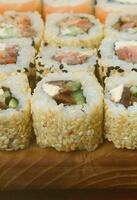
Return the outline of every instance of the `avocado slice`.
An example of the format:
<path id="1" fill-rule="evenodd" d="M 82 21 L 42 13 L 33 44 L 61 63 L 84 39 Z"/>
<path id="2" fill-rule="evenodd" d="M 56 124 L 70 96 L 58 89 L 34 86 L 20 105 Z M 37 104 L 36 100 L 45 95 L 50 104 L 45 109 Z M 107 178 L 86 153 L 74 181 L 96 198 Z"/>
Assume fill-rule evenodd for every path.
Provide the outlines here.
<path id="1" fill-rule="evenodd" d="M 66 86 L 73 92 L 74 92 L 81 89 L 81 83 L 77 81 L 70 81 L 66 83 Z"/>
<path id="2" fill-rule="evenodd" d="M 132 86 L 130 89 L 132 96 L 133 96 L 137 97 L 137 86 Z"/>
<path id="3" fill-rule="evenodd" d="M 16 28 L 11 26 L 12 27 L 7 27 L 1 28 L 0 34 L 0 38 L 4 38 L 2 37 L 6 38 L 15 37 L 19 37 L 20 35 Z"/>
<path id="4" fill-rule="evenodd" d="M 77 36 L 79 34 L 84 34 L 85 33 L 80 27 L 73 25 L 70 26 L 66 29 L 68 29 L 68 33 L 65 35 Z"/>
<path id="5" fill-rule="evenodd" d="M 75 101 L 77 105 L 84 105 L 82 104 L 86 103 L 86 99 L 83 94 L 83 90 L 79 90 L 74 92 L 71 94 L 72 97 Z"/>
<path id="6" fill-rule="evenodd" d="M 10 107 L 8 108 L 15 108 L 13 109 L 17 108 L 17 107 L 19 103 L 19 101 L 15 98 L 13 96 L 9 102 L 8 106 Z"/>

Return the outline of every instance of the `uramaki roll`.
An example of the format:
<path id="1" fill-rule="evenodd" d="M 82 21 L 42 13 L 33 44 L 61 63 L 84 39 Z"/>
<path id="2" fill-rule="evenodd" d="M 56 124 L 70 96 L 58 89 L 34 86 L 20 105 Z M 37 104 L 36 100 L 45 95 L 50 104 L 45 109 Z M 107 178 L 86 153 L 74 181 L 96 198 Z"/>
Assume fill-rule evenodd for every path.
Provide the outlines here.
<path id="1" fill-rule="evenodd" d="M 106 20 L 105 27 L 105 31 L 104 29 L 105 35 L 106 36 L 110 36 L 114 37 L 117 36 L 126 37 L 124 36 L 131 38 L 129 39 L 134 38 L 136 37 L 137 39 L 137 13 L 136 15 L 132 15 L 119 13 L 111 13 L 113 14 L 109 14 Z"/>
<path id="2" fill-rule="evenodd" d="M 66 13 L 62 14 L 57 13 L 48 15 L 46 23 L 45 32 L 45 40 L 48 44 L 60 46 L 67 46 L 82 47 L 93 48 L 98 47 L 101 40 L 103 36 L 103 29 L 102 25 L 94 16 L 87 14 L 74 14 Z"/>
<path id="3" fill-rule="evenodd" d="M 71 72 L 79 71 L 95 72 L 96 60 L 96 55 L 97 57 L 96 50 L 94 49 L 81 48 L 71 47 L 54 47 L 49 45 L 44 46 L 44 43 L 41 47 L 40 51 L 36 58 L 36 69 L 37 79 L 42 78 L 51 72 L 66 72 L 73 71 Z"/>
<path id="4" fill-rule="evenodd" d="M 33 45 L 31 39 L 23 38 L 16 38 L 18 39 L 12 38 L 14 39 L 6 39 L 0 40 L 0 72 L 3 73 L 9 74 L 13 72 L 19 72 L 24 73 L 27 75 L 30 82 L 30 85 L 32 85 L 32 82 L 36 75 L 36 71 L 35 66 L 34 59 L 36 51 L 34 47 L 31 45 Z"/>
<path id="5" fill-rule="evenodd" d="M 45 16 L 52 13 L 64 13 L 68 12 L 73 13 L 84 13 L 93 14 L 94 12 L 94 0 L 76 0 L 78 1 L 71 0 L 67 1 L 69 0 L 57 0 L 59 1 L 51 0 L 44 0 L 43 5 L 43 15 Z"/>
<path id="6" fill-rule="evenodd" d="M 30 90 L 27 78 L 25 74 L 10 74 L 10 76 L 0 73 L 0 150 L 15 150 L 22 149 L 26 148 L 29 144 L 31 139 L 32 129 L 30 104 L 31 99 Z"/>
<path id="7" fill-rule="evenodd" d="M 1 15 L 0 16 L 0 39 L 15 38 L 22 38 L 20 37 L 30 38 L 34 40 L 34 43 L 35 47 L 39 47 L 41 40 L 43 36 L 43 28 L 44 30 L 43 22 L 39 13 L 37 12 L 22 12 L 8 11 Z"/>
<path id="8" fill-rule="evenodd" d="M 113 142 L 116 148 L 122 148 L 133 149 L 137 148 L 137 72 L 128 72 L 130 73 L 115 74 L 105 80 L 105 87 L 106 85 L 105 92 L 105 136 L 108 140 Z"/>
<path id="9" fill-rule="evenodd" d="M 31 11 L 36 11 L 41 12 L 41 0 L 9 0 L 11 1 L 7 0 L 0 0 L 0 14 L 2 14 L 6 11 L 11 11 L 11 10 L 24 12 Z"/>
<path id="10" fill-rule="evenodd" d="M 97 4 L 95 8 L 96 17 L 99 19 L 100 19 L 100 21 L 104 23 L 108 15 L 108 14 L 116 12 L 130 14 L 136 14 L 137 6 L 137 0 L 97 0 Z"/>
<path id="11" fill-rule="evenodd" d="M 115 37 L 115 39 L 111 38 L 107 38 L 103 40 L 101 45 L 99 49 L 99 53 L 100 57 L 99 62 L 99 69 L 101 78 L 103 78 L 110 75 L 111 74 L 117 72 L 121 73 L 125 71 L 128 71 L 137 70 L 137 41 L 136 39 L 132 40 L 133 39 L 127 38 Z"/>
<path id="12" fill-rule="evenodd" d="M 35 131 L 37 143 L 41 148 L 49 147 L 53 147 L 59 151 L 73 151 L 78 149 L 91 151 L 95 150 L 102 141 L 102 137 L 103 111 L 103 94 L 102 89 L 94 75 L 92 76 L 85 72 L 80 73 L 70 73 L 56 73 L 50 74 L 41 81 L 38 84 L 34 92 L 32 99 L 32 106 L 33 126 Z"/>

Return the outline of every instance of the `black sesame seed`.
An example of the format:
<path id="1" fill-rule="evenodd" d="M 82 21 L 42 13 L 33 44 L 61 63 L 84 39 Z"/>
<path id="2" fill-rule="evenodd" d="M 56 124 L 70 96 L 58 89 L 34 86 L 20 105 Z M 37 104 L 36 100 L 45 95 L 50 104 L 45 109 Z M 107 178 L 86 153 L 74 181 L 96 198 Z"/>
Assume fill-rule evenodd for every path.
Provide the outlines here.
<path id="1" fill-rule="evenodd" d="M 133 71 L 137 72 L 137 69 L 136 68 L 132 68 L 132 72 Z"/>
<path id="2" fill-rule="evenodd" d="M 44 46 L 47 46 L 49 44 L 46 42 L 45 41 Z"/>
<path id="3" fill-rule="evenodd" d="M 43 70 L 38 70 L 38 71 L 41 75 L 43 72 Z"/>
<path id="4" fill-rule="evenodd" d="M 17 72 L 21 73 L 20 72 L 22 71 L 18 69 Z"/>
<path id="5" fill-rule="evenodd" d="M 63 48 L 60 46 L 58 46 L 58 48 Z"/>
<path id="6" fill-rule="evenodd" d="M 121 68 L 119 66 L 115 66 L 116 71 L 117 70 Z"/>
<path id="7" fill-rule="evenodd" d="M 30 71 L 26 68 L 24 68 L 25 72 L 29 72 Z"/>
<path id="8" fill-rule="evenodd" d="M 82 46 L 81 49 L 82 49 L 86 48 Z"/>
<path id="9" fill-rule="evenodd" d="M 30 63 L 29 66 L 30 68 L 34 68 L 35 66 L 35 64 L 34 63 Z"/>
<path id="10" fill-rule="evenodd" d="M 122 69 L 118 69 L 119 74 L 120 73 L 124 72 L 124 70 Z"/>
<path id="11" fill-rule="evenodd" d="M 61 64 L 59 66 L 60 69 L 63 69 L 65 67 L 63 66 L 65 65 Z"/>
<path id="12" fill-rule="evenodd" d="M 107 68 L 110 70 L 114 70 L 116 68 L 112 66 L 111 66 Z"/>
<path id="13" fill-rule="evenodd" d="M 101 57 L 101 52 L 102 51 L 98 50 L 97 54 L 100 59 Z"/>
<path id="14" fill-rule="evenodd" d="M 62 72 L 67 73 L 69 71 L 65 70 L 62 70 Z"/>
<path id="15" fill-rule="evenodd" d="M 32 46 L 35 46 L 35 43 L 33 39 L 32 42 Z"/>
<path id="16" fill-rule="evenodd" d="M 99 68 L 101 66 L 97 63 L 95 64 L 94 65 L 95 68 Z"/>
<path id="17" fill-rule="evenodd" d="M 38 64 L 40 67 L 44 67 L 45 65 L 40 62 L 38 62 Z"/>

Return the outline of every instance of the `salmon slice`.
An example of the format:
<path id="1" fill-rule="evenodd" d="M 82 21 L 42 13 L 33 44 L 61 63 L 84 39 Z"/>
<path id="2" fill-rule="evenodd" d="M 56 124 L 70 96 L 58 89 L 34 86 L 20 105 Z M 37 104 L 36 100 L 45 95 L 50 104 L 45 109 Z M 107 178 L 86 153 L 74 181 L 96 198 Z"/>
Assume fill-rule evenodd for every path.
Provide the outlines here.
<path id="1" fill-rule="evenodd" d="M 97 5 L 95 8 L 95 16 L 103 23 L 105 23 L 107 17 L 109 13 L 109 12 L 106 11 Z"/>
<path id="2" fill-rule="evenodd" d="M 16 45 L 15 45 L 11 47 L 6 47 L 5 50 L 1 51 L 0 52 L 0 63 L 1 65 L 6 64 L 15 64 L 17 59 L 18 50 Z"/>
<path id="3" fill-rule="evenodd" d="M 120 17 L 119 21 L 114 24 L 113 27 L 114 28 L 120 31 L 124 31 L 129 29 L 137 27 L 137 16 L 135 15 L 136 16 L 127 15 L 125 16 Z"/>
<path id="4" fill-rule="evenodd" d="M 120 48 L 116 50 L 115 50 L 117 55 L 119 59 L 124 60 L 128 62 L 132 62 L 133 64 L 137 64 L 137 46 L 127 46 Z"/>
<path id="5" fill-rule="evenodd" d="M 81 29 L 85 32 L 89 32 L 88 31 L 94 24 L 90 22 L 88 18 L 82 17 L 69 17 L 59 23 L 60 28 L 63 29 L 68 27 L 72 25 L 75 26 L 79 27 Z"/>
<path id="6" fill-rule="evenodd" d="M 46 15 L 54 13 L 63 13 L 68 12 L 77 13 L 81 13 L 94 14 L 94 10 L 93 6 L 86 2 L 85 3 L 75 6 L 66 6 L 56 7 L 46 4 L 43 6 L 43 14 L 46 18 Z"/>
<path id="7" fill-rule="evenodd" d="M 68 65 L 73 65 L 84 64 L 86 62 L 87 56 L 82 54 L 78 52 L 62 52 L 64 53 L 59 53 L 53 56 L 53 59 L 57 61 L 58 62 L 62 63 L 66 63 Z"/>
<path id="8" fill-rule="evenodd" d="M 5 13 L 4 18 L 0 23 L 0 25 L 3 24 L 12 26 L 17 28 L 23 37 L 32 37 L 36 35 L 34 34 L 36 34 L 34 29 L 32 27 L 31 21 L 29 17 L 25 15 L 16 14 L 15 16 L 7 15 Z"/>
<path id="9" fill-rule="evenodd" d="M 2 14 L 6 11 L 12 10 L 21 12 L 24 11 L 22 12 L 33 11 L 37 11 L 41 13 L 41 0 L 28 0 L 28 2 L 22 3 L 21 4 L 18 0 L 18 3 L 10 3 L 10 1 L 5 1 L 5 3 L 1 3 L 0 6 L 0 14 Z"/>

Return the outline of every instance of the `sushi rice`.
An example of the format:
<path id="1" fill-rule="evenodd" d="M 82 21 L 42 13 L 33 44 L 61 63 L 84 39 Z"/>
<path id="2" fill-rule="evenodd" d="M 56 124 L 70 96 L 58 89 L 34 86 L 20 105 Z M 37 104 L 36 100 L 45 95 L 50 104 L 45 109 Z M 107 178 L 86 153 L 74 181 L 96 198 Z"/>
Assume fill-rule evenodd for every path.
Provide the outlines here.
<path id="1" fill-rule="evenodd" d="M 18 74 L 14 73 L 9 75 L 0 73 L 0 88 L 4 87 L 9 88 L 12 93 L 12 94 L 17 100 L 15 101 L 18 101 L 18 105 L 14 105 L 15 107 L 16 108 L 11 107 L 7 107 L 7 109 L 2 109 L 2 107 L 0 104 L 0 150 L 17 150 L 26 148 L 30 143 L 32 131 L 31 113 L 30 106 L 31 95 L 30 94 L 30 90 L 27 78 L 25 74 Z M 0 101 L 2 97 L 2 95 L 1 97 L 3 89 L 0 89 Z"/>
<path id="2" fill-rule="evenodd" d="M 74 47 L 55 47 L 48 45 L 49 46 L 44 46 L 44 44 L 43 44 L 37 57 L 36 58 L 36 67 L 37 71 L 36 73 L 38 78 L 42 78 L 51 72 L 66 72 L 73 71 L 71 72 L 79 71 L 95 72 L 96 56 L 97 54 L 95 49 L 78 48 Z"/>
<path id="3" fill-rule="evenodd" d="M 49 44 L 56 46 L 67 46 L 82 47 L 93 48 L 98 47 L 101 40 L 103 36 L 103 29 L 102 25 L 94 16 L 86 14 L 73 14 L 67 13 L 63 14 L 55 13 L 56 14 L 52 14 L 48 15 L 46 23 L 45 32 L 44 37 L 45 35 L 45 41 Z M 78 21 L 77 19 L 83 20 L 87 20 L 91 26 L 88 31 L 89 32 L 86 32 L 82 30 L 83 26 L 80 28 L 72 22 L 72 24 L 70 24 L 70 28 L 72 29 L 69 29 L 69 26 L 63 29 L 62 31 L 59 25 L 61 23 L 65 20 L 69 20 L 73 18 L 74 20 L 76 17 L 76 21 Z M 65 25 L 66 23 L 67 22 L 62 23 Z M 80 33 L 78 32 L 81 31 Z"/>
<path id="4" fill-rule="evenodd" d="M 121 98 L 121 91 L 120 91 L 123 86 L 129 87 L 133 86 L 135 89 L 133 90 L 136 90 L 137 86 L 137 72 L 131 72 L 127 73 L 115 74 L 110 77 L 106 78 L 105 83 L 106 88 L 105 89 L 105 137 L 110 141 L 112 141 L 116 148 L 122 148 L 133 149 L 137 148 L 137 102 L 134 102 L 133 105 L 126 107 L 121 103 L 112 101 L 112 96 L 115 100 L 115 101 Z M 128 95 L 128 93 L 124 98 L 126 99 Z"/>
<path id="5" fill-rule="evenodd" d="M 6 49 L 9 47 L 11 49 L 15 46 L 17 52 L 16 53 L 16 58 L 13 63 L 6 63 L 6 61 L 5 59 L 5 63 L 2 63 L 1 62 L 3 62 L 3 60 L 4 59 L 0 58 L 0 69 L 0 73 L 5 73 L 10 75 L 12 72 L 16 72 L 25 73 L 28 77 L 29 80 L 35 79 L 36 73 L 35 65 L 34 60 L 35 55 L 36 51 L 32 45 L 32 41 L 31 39 L 23 38 L 16 38 L 18 39 L 12 38 L 14 39 L 6 39 L 0 40 L 0 51 L 4 51 L 6 52 L 5 55 L 8 54 Z M 13 54 L 12 50 L 10 50 L 11 57 L 9 58 L 13 59 Z M 27 58 L 26 56 L 27 54 Z"/>
<path id="6" fill-rule="evenodd" d="M 37 12 L 20 12 L 12 11 L 8 11 L 1 15 L 0 16 L 0 39 L 16 38 L 25 37 L 30 38 L 34 40 L 34 44 L 36 48 L 38 48 L 41 42 L 43 36 L 44 26 L 42 19 L 39 13 Z M 24 30 L 20 29 L 20 27 L 26 28 L 27 32 L 26 34 Z M 11 23 L 12 20 L 12 25 Z M 10 22 L 10 26 L 9 24 Z M 28 27 L 29 25 L 29 29 Z"/>
<path id="7" fill-rule="evenodd" d="M 127 45 L 128 48 L 128 45 L 132 47 L 136 46 L 137 48 L 137 41 L 135 38 L 134 40 L 127 38 L 115 37 L 115 39 L 111 38 L 113 37 L 108 37 L 103 40 L 99 49 L 100 55 L 99 61 L 98 61 L 100 68 L 99 66 L 99 71 L 101 79 L 102 79 L 107 76 L 108 76 L 113 73 L 117 72 L 122 73 L 120 72 L 128 71 L 137 70 L 137 63 L 132 62 L 119 58 L 115 51 L 116 49 L 117 48 L 115 47 L 120 48 L 120 44 L 122 49 L 125 46 Z M 125 52 L 125 54 L 127 50 L 126 48 Z M 128 56 L 128 54 L 124 57 Z M 131 52 L 133 53 L 137 52 L 135 51 L 136 52 Z M 132 58 L 132 55 L 131 56 Z"/>
<path id="8" fill-rule="evenodd" d="M 108 14 L 113 13 L 117 13 L 117 12 L 121 13 L 130 14 L 136 14 L 137 6 L 137 0 L 97 0 L 97 4 L 95 10 L 95 14 L 98 19 L 100 19 L 101 22 L 104 23 L 108 15 Z"/>
<path id="9" fill-rule="evenodd" d="M 94 76 L 84 72 L 74 73 L 71 72 L 67 73 L 56 73 L 50 74 L 38 83 L 33 95 L 32 100 L 32 107 L 33 125 L 36 136 L 36 140 L 38 145 L 43 148 L 48 147 L 53 147 L 59 151 L 65 151 L 67 152 L 77 150 L 86 150 L 91 151 L 95 150 L 102 141 L 103 135 L 102 137 L 103 131 L 102 127 L 103 121 L 103 92 L 101 87 Z M 65 106 L 63 103 L 57 104 L 56 101 L 48 94 L 56 91 L 47 88 L 48 92 L 44 90 L 44 85 L 50 81 L 57 81 L 60 80 L 68 81 L 66 80 L 79 81 L 82 85 L 83 93 L 86 98 L 86 102 L 82 105 L 75 105 Z"/>
<path id="10" fill-rule="evenodd" d="M 133 15 L 117 13 L 111 13 L 113 14 L 109 14 L 106 20 L 105 27 L 104 31 L 105 37 L 110 37 L 108 36 L 114 37 L 118 36 L 123 37 L 135 38 L 136 37 L 137 39 L 137 19 L 136 22 L 136 27 L 135 24 L 132 20 L 132 18 L 137 18 L 137 15 Z M 116 27 L 118 23 L 122 23 L 121 19 L 124 19 L 128 21 L 125 24 L 125 26 L 124 23 L 120 26 L 124 25 L 123 26 L 123 30 L 118 30 Z M 131 18 L 131 21 L 128 20 Z M 132 27 L 133 25 L 133 29 Z"/>

